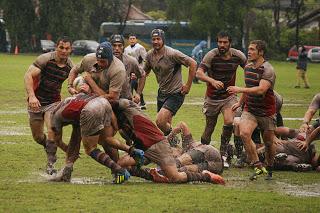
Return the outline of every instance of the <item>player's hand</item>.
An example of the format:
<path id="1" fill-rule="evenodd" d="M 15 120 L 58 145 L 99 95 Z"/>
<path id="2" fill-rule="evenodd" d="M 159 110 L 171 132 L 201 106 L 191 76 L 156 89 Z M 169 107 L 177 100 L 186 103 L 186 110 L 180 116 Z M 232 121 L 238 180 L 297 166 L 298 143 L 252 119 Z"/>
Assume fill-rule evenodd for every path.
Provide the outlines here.
<path id="1" fill-rule="evenodd" d="M 184 95 L 188 94 L 190 90 L 191 86 L 192 85 L 189 86 L 185 84 L 185 85 L 182 86 L 181 90 L 181 94 Z"/>
<path id="2" fill-rule="evenodd" d="M 275 138 L 275 143 L 274 141 L 275 145 L 280 145 L 284 144 L 284 141 L 277 138 Z"/>
<path id="3" fill-rule="evenodd" d="M 219 89 L 223 89 L 224 87 L 224 83 L 223 82 L 212 79 L 212 81 L 210 83 L 214 88 Z"/>
<path id="4" fill-rule="evenodd" d="M 129 153 L 131 157 L 133 157 L 136 162 L 137 169 L 138 168 L 140 168 L 144 163 L 144 151 L 142 150 L 133 148 L 130 152 L 131 153 Z"/>
<path id="5" fill-rule="evenodd" d="M 299 131 L 302 132 L 307 132 L 309 128 L 309 125 L 306 123 L 304 123 L 300 126 Z"/>
<path id="6" fill-rule="evenodd" d="M 93 81 L 91 74 L 88 72 L 83 72 L 82 75 L 83 79 L 87 82 L 91 81 L 92 79 Z"/>
<path id="7" fill-rule="evenodd" d="M 68 92 L 72 95 L 78 94 L 78 90 L 77 92 L 73 87 L 69 87 L 68 90 Z"/>
<path id="8" fill-rule="evenodd" d="M 231 108 L 233 110 L 231 111 L 235 111 L 241 106 L 240 102 L 236 102 L 238 103 L 233 104 Z"/>
<path id="9" fill-rule="evenodd" d="M 132 101 L 133 99 L 133 103 L 134 102 L 138 104 L 140 101 L 140 95 L 139 94 L 135 94 L 133 97 Z"/>
<path id="10" fill-rule="evenodd" d="M 41 105 L 39 101 L 35 96 L 31 96 L 30 98 L 29 96 L 28 103 L 28 104 L 32 111 L 33 110 L 40 110 L 38 109 L 42 106 Z"/>
<path id="11" fill-rule="evenodd" d="M 241 92 L 240 87 L 234 86 L 230 86 L 227 88 L 227 92 L 230 94 L 236 94 L 240 92 L 240 90 Z"/>
<path id="12" fill-rule="evenodd" d="M 308 148 L 308 143 L 307 145 L 306 141 L 299 141 L 297 142 L 297 146 L 301 151 L 305 151 L 306 152 Z"/>

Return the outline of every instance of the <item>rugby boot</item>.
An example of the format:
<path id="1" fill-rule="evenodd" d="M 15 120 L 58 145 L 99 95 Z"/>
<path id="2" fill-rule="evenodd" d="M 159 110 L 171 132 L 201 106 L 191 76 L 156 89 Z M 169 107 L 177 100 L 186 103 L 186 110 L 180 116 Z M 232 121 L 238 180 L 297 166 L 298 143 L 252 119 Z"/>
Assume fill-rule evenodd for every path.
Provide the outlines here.
<path id="1" fill-rule="evenodd" d="M 288 156 L 286 153 L 279 153 L 275 155 L 275 160 L 281 161 L 285 160 Z"/>
<path id="2" fill-rule="evenodd" d="M 62 172 L 61 181 L 65 182 L 69 182 L 71 181 L 71 177 L 73 170 L 73 165 L 68 165 L 64 167 Z"/>
<path id="3" fill-rule="evenodd" d="M 252 181 L 255 180 L 257 180 L 258 177 L 262 175 L 267 175 L 268 173 L 268 172 L 265 167 L 261 166 L 259 169 L 259 167 L 255 167 L 254 170 L 253 174 L 248 178 Z"/>
<path id="4" fill-rule="evenodd" d="M 219 175 L 213 173 L 207 170 L 203 170 L 202 173 L 205 174 L 209 175 L 212 182 L 213 183 L 219 184 L 221 185 L 225 185 L 225 182 L 223 177 Z"/>
<path id="5" fill-rule="evenodd" d="M 48 162 L 46 166 L 46 172 L 48 175 L 52 175 L 57 173 L 57 171 L 54 167 L 54 165 L 55 164 L 51 163 Z"/>
<path id="6" fill-rule="evenodd" d="M 125 169 L 124 169 L 121 171 L 117 172 L 114 176 L 114 178 L 113 183 L 116 184 L 121 184 L 128 180 L 129 180 L 129 179 L 131 176 L 129 172 Z"/>
<path id="7" fill-rule="evenodd" d="M 298 164 L 294 166 L 294 170 L 297 172 L 304 172 L 311 171 L 312 169 L 312 165 L 310 164 Z"/>

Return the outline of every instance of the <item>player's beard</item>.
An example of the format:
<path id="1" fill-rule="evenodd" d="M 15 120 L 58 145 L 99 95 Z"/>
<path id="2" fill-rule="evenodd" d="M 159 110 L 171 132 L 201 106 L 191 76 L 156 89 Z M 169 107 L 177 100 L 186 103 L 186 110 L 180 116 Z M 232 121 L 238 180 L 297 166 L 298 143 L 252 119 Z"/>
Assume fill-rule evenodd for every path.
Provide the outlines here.
<path id="1" fill-rule="evenodd" d="M 218 47 L 219 53 L 221 55 L 227 55 L 225 54 L 229 51 L 230 47 L 229 45 L 227 48 Z"/>

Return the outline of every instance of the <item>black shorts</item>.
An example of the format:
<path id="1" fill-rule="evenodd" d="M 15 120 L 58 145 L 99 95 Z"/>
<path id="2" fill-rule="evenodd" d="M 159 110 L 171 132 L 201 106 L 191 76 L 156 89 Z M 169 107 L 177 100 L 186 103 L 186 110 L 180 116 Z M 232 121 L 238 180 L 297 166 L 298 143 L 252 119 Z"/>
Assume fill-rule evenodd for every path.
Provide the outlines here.
<path id="1" fill-rule="evenodd" d="M 185 96 L 180 93 L 180 92 L 172 94 L 164 94 L 158 91 L 157 104 L 157 112 L 159 112 L 161 108 L 164 108 L 168 110 L 174 115 L 176 114 L 179 109 L 182 105 L 184 101 Z"/>

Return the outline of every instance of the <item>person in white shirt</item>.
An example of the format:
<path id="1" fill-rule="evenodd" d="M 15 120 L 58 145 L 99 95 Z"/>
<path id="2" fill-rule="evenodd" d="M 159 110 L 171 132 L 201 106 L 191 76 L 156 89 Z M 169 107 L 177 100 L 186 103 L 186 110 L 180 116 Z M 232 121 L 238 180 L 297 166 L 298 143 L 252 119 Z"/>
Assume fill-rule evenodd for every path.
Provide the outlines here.
<path id="1" fill-rule="evenodd" d="M 124 54 L 129 55 L 137 59 L 139 66 L 140 69 L 143 69 L 143 66 L 147 52 L 145 48 L 140 44 L 137 41 L 137 36 L 134 34 L 130 34 L 128 39 L 130 45 L 127 46 L 124 50 Z M 132 73 L 131 76 L 131 82 L 130 80 L 131 87 L 131 91 L 133 94 L 133 90 L 137 91 L 138 85 L 138 80 L 134 73 Z M 141 102 L 140 103 L 141 109 L 144 110 L 146 109 L 145 102 L 143 96 L 143 94 L 141 94 L 140 99 Z"/>

